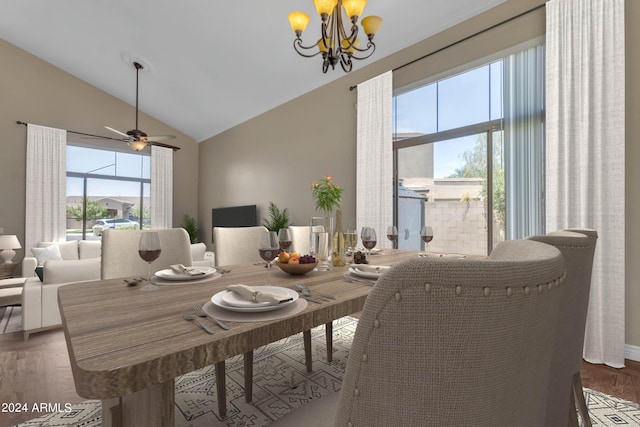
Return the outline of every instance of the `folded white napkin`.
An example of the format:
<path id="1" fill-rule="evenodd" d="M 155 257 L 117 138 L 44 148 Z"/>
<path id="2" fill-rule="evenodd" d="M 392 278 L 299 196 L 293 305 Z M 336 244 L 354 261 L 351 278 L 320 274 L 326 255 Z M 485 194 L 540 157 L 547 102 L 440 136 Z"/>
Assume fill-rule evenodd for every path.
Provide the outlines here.
<path id="1" fill-rule="evenodd" d="M 357 270 L 368 273 L 381 273 L 389 269 L 391 267 L 389 266 L 379 265 L 357 264 L 352 264 L 351 267 Z"/>
<path id="2" fill-rule="evenodd" d="M 248 301 L 259 302 L 267 302 L 273 304 L 279 304 L 283 302 L 290 301 L 291 299 L 288 295 L 276 294 L 269 292 L 265 292 L 257 290 L 247 285 L 238 284 L 236 285 L 229 285 L 226 289 L 235 293 L 242 298 Z"/>
<path id="3" fill-rule="evenodd" d="M 179 274 L 182 274 L 192 276 L 204 275 L 205 273 L 202 269 L 191 267 L 187 267 L 182 264 L 176 264 L 170 266 L 173 271 Z"/>

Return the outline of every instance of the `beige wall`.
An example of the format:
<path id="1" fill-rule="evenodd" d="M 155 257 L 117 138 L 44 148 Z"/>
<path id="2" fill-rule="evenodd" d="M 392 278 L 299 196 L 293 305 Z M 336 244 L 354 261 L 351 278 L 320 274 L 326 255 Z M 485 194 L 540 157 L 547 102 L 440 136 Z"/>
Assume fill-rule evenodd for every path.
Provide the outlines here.
<path id="1" fill-rule="evenodd" d="M 26 127 L 16 124 L 16 120 L 47 126 L 109 136 L 110 132 L 102 127 L 108 125 L 124 130 L 132 129 L 135 119 L 135 108 L 0 39 L 0 56 L 2 64 L 0 71 L 0 180 L 0 225 L 6 234 L 16 234 L 24 243 Z M 171 144 L 181 147 L 174 155 L 174 225 L 179 225 L 184 213 L 197 217 L 197 168 L 198 146 L 197 142 L 143 113 L 140 117 L 141 128 L 151 130 L 156 134 L 171 134 L 177 137 Z M 113 147 L 118 144 L 125 148 L 125 143 L 79 138 L 69 133 L 68 138 L 87 145 Z M 16 259 L 22 259 L 25 250 L 19 250 Z M 135 91 L 135 86 L 131 82 L 131 89 Z M 118 56 L 114 61 L 122 61 Z"/>
<path id="2" fill-rule="evenodd" d="M 544 3 L 540 0 L 509 0 L 500 6 L 384 59 L 366 66 L 356 63 L 356 70 L 338 80 L 225 132 L 200 144 L 200 187 L 199 216 L 206 235 L 211 225 L 211 208 L 256 203 L 265 215 L 268 202 L 273 201 L 281 207 L 288 207 L 296 224 L 305 224 L 314 210 L 309 188 L 309 182 L 328 173 L 345 189 L 343 205 L 345 227 L 355 226 L 355 191 L 356 91 L 349 91 L 348 87 L 390 70 Z M 640 257 L 640 217 L 634 216 L 632 210 L 640 201 L 640 187 L 632 184 L 640 181 L 640 171 L 636 166 L 640 161 L 640 148 L 635 142 L 640 138 L 640 125 L 636 119 L 640 112 L 640 82 L 631 77 L 640 75 L 640 24 L 640 2 L 627 1 L 627 56 L 628 60 L 627 95 L 627 163 L 627 196 L 628 200 L 626 257 L 627 261 L 627 278 L 626 343 L 640 347 L 640 312 L 637 308 L 640 297 L 640 263 L 634 261 Z M 545 34 L 544 8 L 395 72 L 394 85 L 399 87 L 459 66 L 521 42 Z M 384 43 L 384 31 L 380 31 L 378 43 Z M 211 236 L 203 236 L 208 244 Z"/>

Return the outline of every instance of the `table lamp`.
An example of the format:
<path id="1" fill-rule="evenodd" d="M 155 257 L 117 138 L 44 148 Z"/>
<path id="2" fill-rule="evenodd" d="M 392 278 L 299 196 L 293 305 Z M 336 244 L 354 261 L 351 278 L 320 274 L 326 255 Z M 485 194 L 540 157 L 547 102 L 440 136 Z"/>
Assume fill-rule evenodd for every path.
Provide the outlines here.
<path id="1" fill-rule="evenodd" d="M 16 235 L 0 235 L 0 256 L 4 261 L 4 263 L 9 264 L 12 260 L 16 253 L 14 249 L 18 249 L 22 247 Z"/>

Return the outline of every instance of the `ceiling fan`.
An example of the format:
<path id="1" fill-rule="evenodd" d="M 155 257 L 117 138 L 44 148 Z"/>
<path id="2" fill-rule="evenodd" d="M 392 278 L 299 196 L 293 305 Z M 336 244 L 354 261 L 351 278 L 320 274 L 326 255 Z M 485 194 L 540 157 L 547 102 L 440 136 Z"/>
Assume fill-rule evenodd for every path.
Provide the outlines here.
<path id="1" fill-rule="evenodd" d="M 175 150 L 180 148 L 160 142 L 161 141 L 175 139 L 175 136 L 170 135 L 154 136 L 149 136 L 144 132 L 138 128 L 138 104 L 139 82 L 139 71 L 144 68 L 143 65 L 138 62 L 134 61 L 133 64 L 136 69 L 136 106 L 135 129 L 130 130 L 125 133 L 108 126 L 105 126 L 105 128 L 123 137 L 118 140 L 126 142 L 130 147 L 136 151 L 140 151 L 147 147 L 147 145 L 151 145 L 168 148 Z"/>

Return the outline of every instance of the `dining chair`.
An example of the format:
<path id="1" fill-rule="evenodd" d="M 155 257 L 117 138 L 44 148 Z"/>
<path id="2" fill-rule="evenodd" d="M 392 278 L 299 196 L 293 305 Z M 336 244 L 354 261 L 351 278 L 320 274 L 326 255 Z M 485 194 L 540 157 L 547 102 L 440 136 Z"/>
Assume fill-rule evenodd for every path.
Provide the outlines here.
<path id="1" fill-rule="evenodd" d="M 216 266 L 257 262 L 263 262 L 258 252 L 261 235 L 269 231 L 263 226 L 250 226 L 248 227 L 213 227 L 213 240 Z"/>
<path id="2" fill-rule="evenodd" d="M 577 415 L 579 411 L 584 427 L 590 427 L 591 423 L 585 401 L 580 372 L 582 364 L 585 330 L 590 290 L 593 261 L 597 238 L 597 231 L 588 229 L 569 229 L 542 235 L 532 236 L 528 239 L 552 245 L 560 250 L 564 258 L 567 274 L 565 291 L 561 305 L 560 317 L 557 328 L 547 399 L 546 420 L 544 426 L 578 426 Z"/>
<path id="3" fill-rule="evenodd" d="M 147 276 L 149 264 L 141 259 L 138 254 L 138 248 L 140 237 L 146 230 L 126 230 L 108 229 L 103 231 L 101 250 L 101 280 L 125 277 Z M 152 272 L 168 268 L 173 264 L 182 264 L 186 266 L 192 266 L 192 257 L 189 236 L 183 228 L 152 230 L 159 234 L 161 245 L 161 253 L 157 260 L 151 263 Z"/>
<path id="4" fill-rule="evenodd" d="M 316 399 L 271 424 L 275 427 L 362 426 L 372 427 L 383 426 L 423 427 L 428 426 L 544 426 L 547 387 L 554 333 L 564 281 L 565 268 L 562 254 L 552 246 L 529 240 L 501 242 L 489 258 L 412 258 L 396 265 L 380 277 L 366 300 L 353 340 L 340 393 Z"/>

